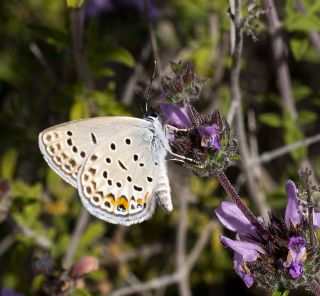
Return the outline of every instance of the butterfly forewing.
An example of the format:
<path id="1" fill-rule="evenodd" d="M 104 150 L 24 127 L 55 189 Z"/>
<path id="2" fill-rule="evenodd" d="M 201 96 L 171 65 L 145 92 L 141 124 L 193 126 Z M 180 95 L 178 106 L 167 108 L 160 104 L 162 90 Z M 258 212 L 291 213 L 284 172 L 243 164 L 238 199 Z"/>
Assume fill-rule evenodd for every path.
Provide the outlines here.
<path id="1" fill-rule="evenodd" d="M 39 135 L 39 146 L 42 153 L 49 166 L 65 180 L 73 186 L 77 188 L 77 176 L 81 167 L 93 149 L 98 145 L 105 142 L 106 140 L 119 131 L 133 127 L 141 126 L 145 125 L 144 120 L 135 118 L 125 117 L 99 117 L 97 118 L 87 119 L 70 122 L 55 126 L 45 130 Z"/>
<path id="2" fill-rule="evenodd" d="M 128 225 L 142 221 L 149 218 L 153 214 L 156 196 L 154 194 L 160 177 L 159 162 L 165 161 L 159 159 L 159 155 L 164 155 L 153 150 L 154 133 L 144 127 L 139 127 L 135 128 L 131 127 L 116 134 L 102 142 L 92 151 L 82 169 L 78 178 L 78 185 L 79 193 L 84 204 L 92 214 L 102 219 L 112 223 Z"/>

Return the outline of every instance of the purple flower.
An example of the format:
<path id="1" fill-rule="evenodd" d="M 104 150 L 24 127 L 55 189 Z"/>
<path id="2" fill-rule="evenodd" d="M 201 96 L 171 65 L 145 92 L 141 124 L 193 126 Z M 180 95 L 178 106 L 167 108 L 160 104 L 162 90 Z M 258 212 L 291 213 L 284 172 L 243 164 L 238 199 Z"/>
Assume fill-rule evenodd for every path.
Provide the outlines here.
<path id="1" fill-rule="evenodd" d="M 303 273 L 303 264 L 304 262 L 307 258 L 307 252 L 306 248 L 307 242 L 304 238 L 300 237 L 292 237 L 289 239 L 288 246 L 288 253 L 286 262 L 284 262 L 283 266 L 288 269 L 289 273 L 290 274 L 292 278 L 296 278 L 300 277 Z"/>
<path id="2" fill-rule="evenodd" d="M 201 146 L 208 148 L 209 148 L 215 147 L 218 151 L 221 147 L 220 139 L 218 133 L 218 126 L 214 124 L 210 125 L 204 125 L 197 128 L 198 131 L 201 136 Z"/>
<path id="3" fill-rule="evenodd" d="M 302 201 L 298 202 L 298 198 L 297 195 L 298 191 L 296 186 L 294 182 L 290 180 L 288 180 L 286 184 L 286 190 L 288 198 L 288 201 L 285 213 L 285 221 L 288 226 L 290 223 L 295 226 L 301 223 L 305 215 L 302 213 L 304 213 L 303 208 L 303 203 Z M 315 227 L 320 227 L 320 213 L 315 213 L 313 210 L 313 223 Z"/>
<path id="4" fill-rule="evenodd" d="M 169 124 L 176 128 L 181 129 L 185 129 L 196 130 L 201 139 L 200 146 L 206 148 L 206 149 L 210 148 L 214 148 L 218 150 L 221 148 L 220 138 L 218 133 L 219 129 L 218 125 L 213 123 L 211 124 L 200 124 L 198 125 L 194 124 L 186 108 L 168 104 L 161 103 L 160 108 L 165 118 L 167 124 Z M 169 132 L 168 137 L 171 142 L 174 138 L 174 132 Z"/>
<path id="5" fill-rule="evenodd" d="M 174 127 L 183 129 L 192 127 L 192 123 L 187 113 L 187 112 L 186 108 L 163 103 L 159 105 L 162 112 L 166 119 L 166 122 Z"/>
<path id="6" fill-rule="evenodd" d="M 300 224 L 303 217 L 299 209 L 297 195 L 297 190 L 296 186 L 294 182 L 290 180 L 287 180 L 285 188 L 287 193 L 288 201 L 287 206 L 285 212 L 285 221 L 288 226 L 291 222 L 295 227 L 298 224 Z"/>
<path id="7" fill-rule="evenodd" d="M 218 208 L 215 212 L 218 218 L 223 225 L 228 229 L 237 233 L 239 239 L 235 240 L 232 240 L 221 235 L 221 240 L 223 244 L 231 249 L 235 252 L 234 257 L 234 266 L 235 270 L 240 277 L 245 283 L 247 287 L 251 287 L 254 281 L 254 279 L 247 265 L 248 262 L 254 262 L 259 256 L 261 254 L 265 253 L 262 247 L 258 244 L 253 242 L 254 238 L 258 238 L 256 233 L 253 227 L 249 221 L 245 216 L 238 208 L 234 203 L 230 202 L 223 202 L 220 208 Z"/>
<path id="8" fill-rule="evenodd" d="M 265 273 L 270 272 L 274 270 L 274 277 L 276 282 L 283 276 L 284 280 L 288 275 L 294 280 L 306 275 L 306 266 L 305 262 L 307 259 L 314 260 L 307 255 L 308 242 L 309 232 L 308 221 L 303 214 L 301 202 L 298 202 L 297 191 L 297 187 L 293 181 L 289 180 L 286 183 L 286 189 L 288 200 L 285 212 L 284 220 L 275 216 L 274 214 L 270 214 L 270 224 L 266 225 L 258 219 L 265 230 L 269 232 L 270 240 L 266 239 L 261 235 L 260 236 L 256 227 L 255 229 L 244 213 L 233 202 L 223 202 L 220 207 L 215 212 L 221 223 L 228 229 L 236 233 L 236 239 L 233 240 L 221 235 L 221 241 L 223 245 L 234 251 L 234 269 L 248 287 L 252 286 L 255 281 L 259 281 L 262 286 L 265 278 Z M 314 226 L 318 226 L 319 216 L 317 213 L 313 213 Z M 262 282 L 258 280 L 261 274 Z"/>
<path id="9" fill-rule="evenodd" d="M 249 240 L 252 237 L 258 237 L 252 225 L 249 221 L 245 216 L 233 202 L 223 201 L 221 207 L 215 210 L 216 215 L 222 224 L 228 229 L 237 233 L 241 240 L 243 237 Z"/>

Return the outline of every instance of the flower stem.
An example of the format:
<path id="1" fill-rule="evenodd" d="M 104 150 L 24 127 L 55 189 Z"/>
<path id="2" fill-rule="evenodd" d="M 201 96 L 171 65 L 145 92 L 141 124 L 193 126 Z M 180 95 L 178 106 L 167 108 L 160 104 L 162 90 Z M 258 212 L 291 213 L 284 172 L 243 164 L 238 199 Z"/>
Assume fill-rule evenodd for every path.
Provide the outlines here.
<path id="1" fill-rule="evenodd" d="M 270 233 L 264 228 L 258 220 L 243 202 L 238 194 L 223 171 L 220 171 L 216 173 L 216 177 L 230 198 L 237 206 L 240 210 L 254 227 L 256 232 L 265 240 L 270 242 L 274 242 L 274 240 Z"/>
<path id="2" fill-rule="evenodd" d="M 314 295 L 319 296 L 320 296 L 320 286 L 318 282 L 314 279 L 310 282 L 310 283 L 308 287 L 308 291 L 309 289 L 312 293 L 313 292 Z"/>

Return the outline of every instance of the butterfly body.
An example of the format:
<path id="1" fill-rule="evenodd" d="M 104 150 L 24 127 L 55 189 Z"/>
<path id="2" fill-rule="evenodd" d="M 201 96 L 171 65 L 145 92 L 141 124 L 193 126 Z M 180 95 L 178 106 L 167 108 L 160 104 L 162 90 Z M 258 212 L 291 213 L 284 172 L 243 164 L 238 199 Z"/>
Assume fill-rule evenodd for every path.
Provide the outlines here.
<path id="1" fill-rule="evenodd" d="M 101 219 L 114 224 L 129 225 L 141 222 L 151 217 L 157 203 L 168 211 L 172 211 L 172 204 L 168 179 L 166 169 L 166 155 L 170 148 L 161 123 L 157 117 L 150 116 L 145 119 L 140 119 L 128 117 L 100 117 L 70 122 L 52 127 L 39 134 L 39 146 L 42 153 L 49 166 L 65 180 L 77 189 L 83 204 L 91 214 Z"/>

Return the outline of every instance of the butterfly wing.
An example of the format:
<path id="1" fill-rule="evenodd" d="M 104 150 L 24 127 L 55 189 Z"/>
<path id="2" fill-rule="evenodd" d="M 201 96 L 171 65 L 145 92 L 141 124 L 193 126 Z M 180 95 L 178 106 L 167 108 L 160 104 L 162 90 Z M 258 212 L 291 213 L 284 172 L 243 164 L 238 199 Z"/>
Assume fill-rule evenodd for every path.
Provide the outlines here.
<path id="1" fill-rule="evenodd" d="M 120 131 L 127 129 L 145 126 L 145 120 L 128 117 L 99 117 L 95 118 L 81 120 L 64 123 L 47 129 L 40 133 L 39 138 L 39 146 L 44 158 L 50 167 L 67 182 L 71 184 L 73 187 L 77 187 L 77 177 L 80 169 L 91 152 L 93 150 L 101 143 L 105 143 L 112 135 L 116 134 Z"/>
<path id="2" fill-rule="evenodd" d="M 78 183 L 78 189 L 82 202 L 91 214 L 105 221 L 116 224 L 129 225 L 141 222 L 151 217 L 155 208 L 155 202 L 161 195 L 162 199 L 170 199 L 164 206 L 170 211 L 172 208 L 170 190 L 165 169 L 165 160 L 166 150 L 159 140 L 157 133 L 153 128 L 148 128 L 149 122 L 145 121 L 146 125 L 144 126 L 123 130 L 116 133 L 97 146 L 91 153 L 82 167 L 77 179 Z"/>

